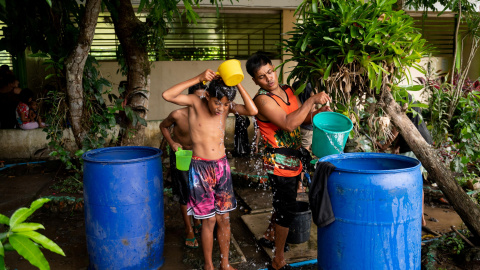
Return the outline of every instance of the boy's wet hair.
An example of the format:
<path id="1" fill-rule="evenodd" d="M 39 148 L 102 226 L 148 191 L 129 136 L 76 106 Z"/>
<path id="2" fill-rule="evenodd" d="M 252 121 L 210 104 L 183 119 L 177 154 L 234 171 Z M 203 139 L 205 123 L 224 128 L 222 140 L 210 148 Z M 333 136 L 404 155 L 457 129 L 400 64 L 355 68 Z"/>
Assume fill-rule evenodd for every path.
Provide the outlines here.
<path id="1" fill-rule="evenodd" d="M 262 67 L 268 64 L 272 65 L 270 58 L 266 55 L 260 52 L 258 52 L 249 57 L 247 61 L 246 66 L 247 71 L 252 78 L 256 77 L 255 76 L 255 73 Z"/>
<path id="2" fill-rule="evenodd" d="M 237 91 L 235 86 L 229 86 L 225 85 L 225 84 L 221 78 L 219 78 L 211 81 L 209 85 L 206 90 L 211 98 L 215 97 L 216 98 L 220 100 L 221 99 L 225 96 L 229 101 L 233 101 L 235 99 L 236 93 Z"/>
<path id="3" fill-rule="evenodd" d="M 193 93 L 197 90 L 205 90 L 207 86 L 203 83 L 198 83 L 194 85 L 190 87 L 189 86 L 188 93 L 189 94 L 195 94 Z"/>

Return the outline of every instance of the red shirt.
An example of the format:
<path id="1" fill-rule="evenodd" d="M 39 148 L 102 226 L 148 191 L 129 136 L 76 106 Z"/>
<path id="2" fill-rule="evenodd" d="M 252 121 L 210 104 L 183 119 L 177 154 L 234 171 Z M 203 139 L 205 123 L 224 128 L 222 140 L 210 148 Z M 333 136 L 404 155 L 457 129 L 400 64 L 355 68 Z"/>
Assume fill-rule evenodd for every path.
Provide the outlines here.
<path id="1" fill-rule="evenodd" d="M 17 119 L 20 125 L 21 124 L 25 124 L 30 122 L 29 120 L 27 121 L 23 121 L 22 123 L 22 119 L 21 116 L 23 112 L 25 116 L 28 120 L 29 110 L 29 109 L 28 105 L 22 102 L 20 102 L 17 107 Z"/>

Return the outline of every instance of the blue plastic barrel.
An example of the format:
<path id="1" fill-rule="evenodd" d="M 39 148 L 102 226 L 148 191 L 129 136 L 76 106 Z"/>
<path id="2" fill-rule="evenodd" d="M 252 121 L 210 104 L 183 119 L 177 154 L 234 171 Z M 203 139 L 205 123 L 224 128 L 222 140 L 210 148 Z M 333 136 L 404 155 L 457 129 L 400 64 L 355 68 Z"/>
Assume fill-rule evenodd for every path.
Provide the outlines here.
<path id="1" fill-rule="evenodd" d="M 87 247 L 90 262 L 89 269 L 159 269 L 164 263 L 163 251 L 165 232 L 163 210 L 163 180 L 161 158 L 161 151 L 155 148 L 128 146 L 97 149 L 88 152 L 83 155 L 84 163 L 84 192 Z"/>
<path id="2" fill-rule="evenodd" d="M 421 226 L 422 204 L 422 176 L 420 170 L 421 165 L 418 160 L 404 156 L 379 153 L 349 153 L 326 156 L 319 161 L 329 162 L 337 167 L 328 178 L 328 191 L 336 221 L 327 226 L 318 229 L 318 269 L 333 269 L 337 270 L 346 269 L 393 269 L 397 270 L 406 269 L 421 269 Z"/>

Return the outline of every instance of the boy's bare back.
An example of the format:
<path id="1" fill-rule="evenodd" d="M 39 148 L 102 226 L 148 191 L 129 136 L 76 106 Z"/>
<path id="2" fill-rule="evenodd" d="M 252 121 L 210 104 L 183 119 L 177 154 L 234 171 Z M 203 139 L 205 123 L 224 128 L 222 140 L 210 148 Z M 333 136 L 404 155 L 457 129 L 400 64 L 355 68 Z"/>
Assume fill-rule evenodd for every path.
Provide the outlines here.
<path id="1" fill-rule="evenodd" d="M 160 129 L 167 129 L 164 131 L 162 131 L 168 142 L 175 152 L 177 151 L 179 146 L 180 147 L 185 150 L 191 150 L 193 145 L 190 136 L 190 130 L 188 120 L 188 108 L 182 108 L 171 112 L 166 119 L 164 119 L 160 125 Z M 173 138 L 171 138 L 169 134 L 164 134 L 169 132 L 169 127 L 173 126 Z"/>

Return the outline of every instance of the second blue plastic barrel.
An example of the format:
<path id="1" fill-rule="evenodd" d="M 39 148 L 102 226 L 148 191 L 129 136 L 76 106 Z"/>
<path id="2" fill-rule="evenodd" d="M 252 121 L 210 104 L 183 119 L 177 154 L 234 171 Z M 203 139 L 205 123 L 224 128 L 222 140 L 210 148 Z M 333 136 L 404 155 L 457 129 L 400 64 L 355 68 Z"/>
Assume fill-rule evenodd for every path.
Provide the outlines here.
<path id="1" fill-rule="evenodd" d="M 128 146 L 97 149 L 88 152 L 83 155 L 84 163 L 84 189 L 87 248 L 90 262 L 89 269 L 159 269 L 164 263 L 163 251 L 165 232 L 163 210 L 163 180 L 161 158 L 161 151 L 155 148 Z"/>
<path id="2" fill-rule="evenodd" d="M 318 269 L 373 269 L 377 270 L 384 269 L 421 269 L 421 226 L 422 204 L 422 178 L 420 170 L 420 162 L 415 159 L 398 155 L 375 153 L 351 153 L 326 156 L 319 161 L 329 162 L 337 167 L 328 178 L 328 191 L 336 221 L 325 227 L 318 229 Z"/>

